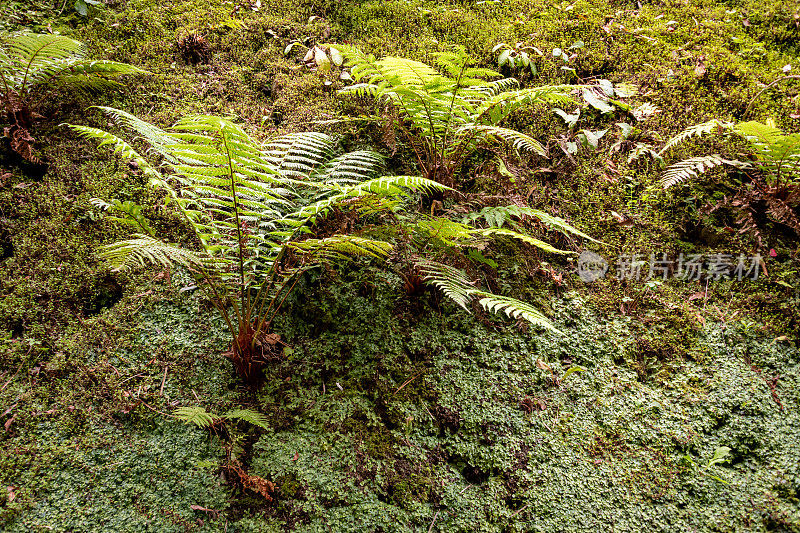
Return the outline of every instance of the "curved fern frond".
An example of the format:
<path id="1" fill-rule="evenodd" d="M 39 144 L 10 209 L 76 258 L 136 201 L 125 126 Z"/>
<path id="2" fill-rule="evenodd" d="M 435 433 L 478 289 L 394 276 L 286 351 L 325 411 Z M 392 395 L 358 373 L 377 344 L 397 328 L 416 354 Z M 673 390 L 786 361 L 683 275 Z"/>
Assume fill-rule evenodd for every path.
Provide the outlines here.
<path id="1" fill-rule="evenodd" d="M 139 118 L 132 114 L 122 110 L 105 106 L 94 106 L 90 109 L 97 109 L 110 118 L 118 125 L 136 133 L 149 144 L 151 148 L 171 162 L 177 162 L 169 153 L 166 147 L 170 145 L 177 144 L 179 141 L 171 136 L 164 130 Z"/>
<path id="2" fill-rule="evenodd" d="M 479 125 L 466 125 L 456 129 L 456 135 L 463 136 L 472 133 L 477 133 L 479 140 L 487 141 L 493 139 L 499 140 L 512 146 L 515 150 L 520 151 L 534 152 L 544 157 L 546 155 L 544 147 L 535 139 L 527 135 L 512 129 L 497 126 Z"/>
<path id="3" fill-rule="evenodd" d="M 591 237 L 585 233 L 579 230 L 570 224 L 564 219 L 536 209 L 529 209 L 526 213 L 537 218 L 546 225 L 565 234 L 569 233 L 591 241 L 596 243 L 603 244 L 602 242 Z"/>
<path id="4" fill-rule="evenodd" d="M 730 122 L 721 121 L 717 119 L 713 119 L 707 122 L 691 126 L 681 132 L 670 139 L 658 153 L 658 155 L 662 155 L 672 148 L 694 137 L 698 137 L 712 133 L 733 129 L 734 124 Z"/>
<path id="5" fill-rule="evenodd" d="M 289 134 L 269 141 L 263 148 L 267 162 L 277 171 L 288 178 L 299 179 L 307 178 L 315 170 L 333 158 L 337 155 L 338 141 L 329 135 L 315 132 L 303 132 Z"/>
<path id="6" fill-rule="evenodd" d="M 263 414 L 253 410 L 247 409 L 233 409 L 222 415 L 222 418 L 233 420 L 240 420 L 262 428 L 263 429 L 269 429 L 268 418 Z"/>
<path id="7" fill-rule="evenodd" d="M 525 234 L 504 228 L 486 228 L 472 230 L 473 235 L 474 234 L 492 237 L 498 236 L 509 237 L 515 239 L 550 253 L 567 254 L 574 253 L 566 250 L 560 250 L 545 242 Z"/>
<path id="8" fill-rule="evenodd" d="M 475 291 L 474 294 L 480 298 L 478 302 L 484 309 L 490 312 L 497 313 L 503 312 L 510 317 L 517 319 L 523 319 L 537 326 L 558 334 L 562 334 L 562 332 L 554 327 L 550 321 L 539 311 L 528 303 L 509 297 L 498 295 L 483 291 Z"/>
<path id="9" fill-rule="evenodd" d="M 175 418 L 187 424 L 192 424 L 202 429 L 210 427 L 213 423 L 214 419 L 211 413 L 207 412 L 204 408 L 197 406 L 190 407 L 178 407 L 174 413 Z"/>
<path id="10" fill-rule="evenodd" d="M 354 185 L 340 188 L 338 193 L 327 198 L 303 207 L 293 216 L 299 220 L 306 220 L 316 216 L 325 214 L 333 207 L 351 203 L 355 199 L 371 195 L 390 198 L 410 195 L 408 191 L 418 191 L 426 193 L 437 191 L 453 190 L 437 182 L 417 176 L 384 176 Z"/>
<path id="11" fill-rule="evenodd" d="M 103 88 L 114 83 L 112 78 L 127 74 L 147 74 L 148 72 L 131 65 L 109 61 L 97 61 L 85 59 L 86 47 L 78 41 L 62 36 L 47 34 L 24 33 L 0 34 L 0 47 L 2 51 L 0 66 L 0 73 L 13 92 L 24 93 L 39 85 L 51 82 L 57 82 L 69 85 L 79 89 Z"/>
<path id="12" fill-rule="evenodd" d="M 311 239 L 290 243 L 289 247 L 323 260 L 345 260 L 357 257 L 372 257 L 378 259 L 383 259 L 392 251 L 393 246 L 388 242 L 349 235 L 336 235 L 323 239 Z"/>
<path id="13" fill-rule="evenodd" d="M 471 299 L 471 295 L 475 292 L 474 284 L 468 280 L 463 272 L 451 266 L 433 261 L 421 260 L 414 263 L 422 275 L 422 279 L 441 290 L 445 295 L 465 310 L 469 312 L 468 305 Z"/>
<path id="14" fill-rule="evenodd" d="M 109 146 L 114 154 L 117 154 L 126 160 L 135 162 L 139 168 L 146 175 L 157 180 L 163 180 L 161 173 L 154 167 L 129 144 L 120 138 L 112 134 L 96 128 L 69 124 L 64 124 L 69 128 L 77 133 L 81 137 L 92 140 L 99 141 L 98 147 Z"/>
<path id="15" fill-rule="evenodd" d="M 372 178 L 383 169 L 385 159 L 375 151 L 361 150 L 346 153 L 329 160 L 310 175 L 310 179 L 332 185 L 348 185 L 362 182 Z"/>
<path id="16" fill-rule="evenodd" d="M 209 264 L 209 260 L 202 258 L 192 251 L 162 241 L 144 234 L 134 234 L 135 238 L 121 241 L 101 247 L 100 256 L 107 260 L 115 271 L 124 270 L 136 266 L 145 266 L 149 264 L 153 264 L 170 267 L 176 264 L 187 267 L 197 267 Z"/>
<path id="17" fill-rule="evenodd" d="M 725 159 L 719 155 L 715 154 L 706 156 L 696 157 L 686 159 L 672 165 L 666 169 L 661 178 L 661 183 L 664 188 L 668 188 L 684 181 L 695 178 L 708 171 L 716 167 L 723 165 L 730 165 L 741 169 L 752 168 L 749 163 L 738 161 Z"/>
<path id="18" fill-rule="evenodd" d="M 468 303 L 475 297 L 479 298 L 478 303 L 486 310 L 493 313 L 503 312 L 510 317 L 525 320 L 537 326 L 547 329 L 556 333 L 560 333 L 542 313 L 529 304 L 513 298 L 495 294 L 475 288 L 473 283 L 467 279 L 463 272 L 451 266 L 433 261 L 419 260 L 414 263 L 425 281 L 441 290 L 447 297 L 469 312 Z"/>

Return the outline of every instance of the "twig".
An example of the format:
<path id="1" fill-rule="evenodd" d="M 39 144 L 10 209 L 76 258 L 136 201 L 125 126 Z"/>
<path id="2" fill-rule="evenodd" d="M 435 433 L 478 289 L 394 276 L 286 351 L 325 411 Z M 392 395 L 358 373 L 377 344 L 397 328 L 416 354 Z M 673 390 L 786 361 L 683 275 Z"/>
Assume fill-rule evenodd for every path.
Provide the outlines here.
<path id="1" fill-rule="evenodd" d="M 394 393 L 395 395 L 407 385 L 422 374 L 425 371 L 422 371 L 410 378 L 401 385 Z"/>
<path id="2" fill-rule="evenodd" d="M 514 518 L 515 516 L 523 511 L 529 507 L 530 503 L 528 503 L 514 513 L 510 516 L 509 520 Z"/>
<path id="3" fill-rule="evenodd" d="M 768 89 L 779 82 L 789 79 L 800 79 L 800 75 L 787 75 L 779 78 L 775 80 L 766 86 L 760 91 L 754 97 L 750 102 L 742 115 L 743 117 L 747 116 L 748 112 L 755 101 L 758 98 Z"/>
<path id="4" fill-rule="evenodd" d="M 164 371 L 164 376 L 163 376 L 160 388 L 159 396 L 163 396 L 164 389 L 167 376 L 168 368 L 168 366 L 165 366 Z"/>
<path id="5" fill-rule="evenodd" d="M 439 511 L 438 509 L 434 517 L 428 530 L 428 533 L 431 533 L 432 530 L 436 520 L 438 517 L 440 513 L 440 509 Z"/>

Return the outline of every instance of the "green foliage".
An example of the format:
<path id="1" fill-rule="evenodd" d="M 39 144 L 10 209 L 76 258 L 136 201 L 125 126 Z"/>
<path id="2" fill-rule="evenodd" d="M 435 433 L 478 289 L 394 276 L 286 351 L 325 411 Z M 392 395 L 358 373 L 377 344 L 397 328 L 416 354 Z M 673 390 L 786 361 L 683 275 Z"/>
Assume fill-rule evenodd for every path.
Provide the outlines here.
<path id="1" fill-rule="evenodd" d="M 689 158 L 672 165 L 662 175 L 662 185 L 666 188 L 701 175 L 714 167 L 726 165 L 743 170 L 759 170 L 769 186 L 780 186 L 800 182 L 800 134 L 786 134 L 773 126 L 753 121 L 736 124 L 712 120 L 688 128 L 669 140 L 659 154 L 662 154 L 694 137 L 712 134 L 723 135 L 733 135 L 745 139 L 753 151 L 754 160 L 750 161 L 724 158 L 718 155 L 713 155 Z"/>
<path id="2" fill-rule="evenodd" d="M 12 149 L 29 161 L 38 162 L 39 158 L 34 153 L 33 144 L 34 140 L 28 131 L 33 122 L 33 114 L 43 98 L 56 89 L 69 89 L 94 95 L 101 90 L 118 86 L 117 78 L 123 75 L 142 74 L 147 72 L 125 63 L 88 59 L 86 47 L 80 42 L 63 36 L 31 33 L 0 33 L 0 100 L 4 108 L 5 116 L 2 120 L 10 125 L 3 133 L 10 138 Z"/>
<path id="3" fill-rule="evenodd" d="M 176 419 L 189 425 L 194 425 L 201 429 L 211 427 L 215 420 L 223 419 L 232 420 L 240 420 L 259 427 L 263 429 L 269 429 L 268 422 L 265 416 L 261 413 L 248 409 L 237 409 L 231 410 L 222 415 L 215 415 L 206 411 L 203 407 L 197 406 L 190 407 L 180 407 L 176 409 L 173 415 Z"/>
<path id="4" fill-rule="evenodd" d="M 1 94 L 7 99 L 27 99 L 32 91 L 40 87 L 46 89 L 62 86 L 91 93 L 98 90 L 119 85 L 114 79 L 122 75 L 143 74 L 147 72 L 127 64 L 110 61 L 88 59 L 86 47 L 80 42 L 63 36 L 43 34 L 21 33 L 0 33 L 0 81 L 2 81 Z"/>
<path id="5" fill-rule="evenodd" d="M 166 192 L 168 202 L 176 206 L 201 246 L 199 252 L 143 234 L 104 247 L 103 255 L 116 270 L 144 264 L 180 265 L 192 272 L 227 323 L 232 339 L 232 359 L 241 377 L 257 381 L 265 355 L 262 351 L 273 349 L 275 338 L 268 336 L 273 321 L 301 274 L 323 263 L 360 257 L 385 258 L 393 245 L 355 234 L 336 234 L 320 239 L 308 238 L 314 225 L 337 210 L 388 211 L 397 208 L 397 199 L 416 190 L 443 190 L 442 186 L 427 179 L 401 176 L 370 179 L 382 166 L 381 156 L 364 151 L 353 154 L 337 154 L 337 142 L 327 135 L 315 133 L 294 134 L 274 140 L 261 148 L 235 123 L 218 117 L 200 116 L 181 119 L 168 133 L 122 111 L 106 108 L 100 110 L 141 135 L 166 165 L 165 172 L 148 162 L 125 141 L 105 131 L 82 126 L 71 126 L 79 135 L 113 147 L 115 152 L 135 162 L 150 178 L 152 185 Z M 95 200 L 96 206 L 114 205 L 131 222 L 145 228 L 137 219 L 141 210 L 118 202 L 110 204 Z"/>
<path id="6" fill-rule="evenodd" d="M 575 87 L 562 85 L 554 85 L 520 89 L 517 80 L 511 78 L 488 81 L 484 79 L 500 76 L 493 70 L 469 66 L 475 62 L 461 47 L 452 52 L 440 52 L 435 54 L 438 70 L 422 62 L 396 57 L 385 57 L 379 60 L 351 46 L 335 45 L 351 69 L 352 77 L 359 82 L 343 89 L 341 93 L 374 97 L 378 102 L 389 106 L 394 110 L 379 120 L 388 122 L 401 131 L 415 152 L 418 164 L 425 177 L 450 186 L 455 184 L 457 175 L 468 157 L 478 149 L 497 141 L 510 146 L 516 151 L 545 155 L 544 147 L 536 139 L 513 129 L 500 126 L 501 122 L 518 109 L 534 104 L 564 104 L 572 101 L 568 93 Z M 410 126 L 406 127 L 403 121 L 408 121 Z M 397 115 L 396 122 L 392 117 L 393 113 Z"/>

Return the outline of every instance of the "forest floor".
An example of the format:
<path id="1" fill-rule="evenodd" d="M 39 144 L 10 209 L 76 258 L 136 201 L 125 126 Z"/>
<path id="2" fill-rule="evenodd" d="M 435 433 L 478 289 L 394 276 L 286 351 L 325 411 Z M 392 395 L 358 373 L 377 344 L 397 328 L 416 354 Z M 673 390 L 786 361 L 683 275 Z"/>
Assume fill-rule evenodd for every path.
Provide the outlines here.
<path id="1" fill-rule="evenodd" d="M 797 234 L 761 215 L 756 229 L 742 232 L 732 208 L 708 209 L 733 193 L 721 173 L 666 192 L 657 186 L 661 168 L 653 161 L 632 161 L 619 123 L 633 124 L 654 147 L 686 127 L 709 119 L 773 121 L 786 132 L 800 131 L 800 99 L 796 82 L 758 92 L 783 74 L 800 70 L 800 5 L 770 0 L 565 1 L 523 0 L 443 3 L 418 0 L 327 2 L 304 0 L 113 0 L 84 16 L 40 2 L 0 0 L 0 30 L 56 31 L 87 43 L 94 57 L 131 63 L 153 74 L 129 79 L 126 89 L 85 99 L 67 95 L 45 102 L 34 133 L 45 163 L 31 166 L 15 158 L 4 140 L 0 151 L 0 531 L 28 531 L 800 531 L 800 291 Z M 430 61 L 430 54 L 460 44 L 485 67 L 497 68 L 496 44 L 528 45 L 538 71 L 503 69 L 528 85 L 608 81 L 639 86 L 631 106 L 650 104 L 659 111 L 636 118 L 619 108 L 605 114 L 585 108 L 572 129 L 547 108 L 513 115 L 512 126 L 548 143 L 550 158 L 523 160 L 503 175 L 476 161 L 474 175 L 463 180 L 470 192 L 519 200 L 559 216 L 605 244 L 592 247 L 611 263 L 625 254 L 763 255 L 759 279 L 648 280 L 606 278 L 587 284 L 578 277 L 574 259 L 508 254 L 499 261 L 492 283 L 540 305 L 564 335 L 547 334 L 483 312 L 464 313 L 432 291 L 408 292 L 396 274 L 368 266 L 307 275 L 275 326 L 286 346 L 257 390 L 241 385 L 224 353 L 229 347 L 222 322 L 180 269 L 114 273 L 96 256 L 99 245 L 127 235 L 90 205 L 91 197 L 129 199 L 150 207 L 160 202 L 141 173 L 63 127 L 64 122 L 108 128 L 111 124 L 89 105 L 113 105 L 166 128 L 183 116 L 200 113 L 232 116 L 255 138 L 311 129 L 340 134 L 347 146 L 381 150 L 397 175 L 416 172 L 407 147 L 388 133 L 356 122 L 326 123 L 366 109 L 338 96 L 343 81 L 307 68 L 302 60 L 309 44 L 350 43 L 369 53 Z M 170 413 L 177 407 L 196 405 L 215 413 L 242 406 L 265 413 L 270 430 L 242 425 L 204 430 L 178 422 Z M 233 457 L 247 474 L 276 483 L 270 498 L 246 488 L 224 467 Z M 596 150 L 583 146 L 571 155 L 562 150 L 582 130 L 608 130 Z M 209 56 L 195 64 L 177 42 L 190 33 L 204 36 Z M 719 148 L 717 140 L 690 143 L 683 155 Z M 163 215 L 158 222 L 169 231 L 182 231 L 175 221 Z"/>

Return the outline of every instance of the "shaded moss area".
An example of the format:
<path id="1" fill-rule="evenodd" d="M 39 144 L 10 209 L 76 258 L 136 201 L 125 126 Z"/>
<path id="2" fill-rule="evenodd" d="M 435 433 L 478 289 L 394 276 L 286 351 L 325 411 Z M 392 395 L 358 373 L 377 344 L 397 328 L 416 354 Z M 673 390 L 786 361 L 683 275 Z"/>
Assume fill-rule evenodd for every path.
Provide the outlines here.
<path id="1" fill-rule="evenodd" d="M 753 254 L 753 235 L 739 232 L 734 211 L 704 211 L 730 193 L 721 176 L 667 192 L 655 188 L 660 170 L 650 161 L 628 162 L 626 150 L 612 151 L 622 121 L 642 129 L 642 140 L 657 144 L 687 125 L 709 119 L 772 119 L 788 132 L 800 129 L 798 85 L 790 83 L 768 90 L 744 113 L 752 98 L 788 64 L 798 69 L 798 8 L 788 3 L 755 1 L 553 2 L 513 0 L 492 3 L 407 1 L 328 3 L 301 1 L 223 2 L 134 0 L 115 2 L 85 18 L 25 2 L 0 0 L 4 28 L 54 29 L 87 42 L 94 56 L 134 63 L 155 73 L 93 100 L 48 98 L 34 132 L 45 166 L 24 165 L 0 142 L 0 527 L 4 531 L 285 531 L 594 531 L 599 530 L 795 531 L 800 529 L 799 478 L 797 238 L 785 228 L 762 219 L 766 268 L 758 282 L 635 283 L 608 279 L 587 286 L 576 278 L 574 261 L 508 253 L 489 282 L 545 308 L 565 335 L 548 337 L 484 315 L 466 316 L 427 292 L 408 295 L 397 277 L 370 268 L 307 277 L 277 329 L 288 346 L 256 393 L 242 388 L 222 354 L 228 347 L 224 329 L 181 272 L 117 275 L 96 259 L 97 246 L 125 235 L 88 204 L 93 196 L 140 202 L 158 227 L 179 241 L 185 232 L 137 171 L 68 134 L 61 121 L 110 127 L 96 112 L 81 110 L 98 103 L 118 106 L 163 126 L 191 113 L 234 115 L 256 137 L 310 129 L 339 133 L 347 147 L 373 146 L 387 155 L 396 173 L 416 173 L 410 148 L 380 129 L 360 123 L 318 124 L 334 117 L 374 111 L 369 102 L 337 97 L 342 82 L 331 76 L 332 86 L 301 64 L 303 46 L 284 54 L 289 43 L 349 42 L 377 55 L 398 55 L 427 61 L 435 51 L 462 44 L 483 66 L 494 67 L 498 42 L 537 46 L 537 74 L 503 70 L 529 84 L 589 82 L 600 78 L 641 87 L 632 104 L 652 103 L 662 111 L 637 122 L 629 113 L 585 111 L 576 128 L 609 129 L 599 151 L 565 155 L 557 144 L 576 134 L 546 108 L 512 116 L 511 125 L 548 143 L 550 158 L 518 161 L 511 179 L 491 169 L 492 152 L 477 155 L 461 185 L 470 191 L 519 198 L 564 218 L 608 245 L 597 250 L 608 258 L 636 252 Z M 169 416 L 175 407 L 195 405 L 218 413 L 242 404 L 269 416 L 269 432 L 238 424 L 243 440 L 233 447 L 224 430 L 203 431 L 177 423 Z M 248 471 L 278 484 L 273 502 L 237 486 L 219 468 L 230 451 Z M 181 48 L 180 41 L 199 34 L 209 47 L 199 60 Z M 686 154 L 723 149 L 718 140 L 686 145 Z M 551 53 L 583 42 L 568 64 Z M 730 448 L 730 462 L 708 466 L 716 450 Z M 565 240 L 556 244 L 577 251 L 578 244 Z M 631 219 L 621 225 L 612 212 Z"/>

